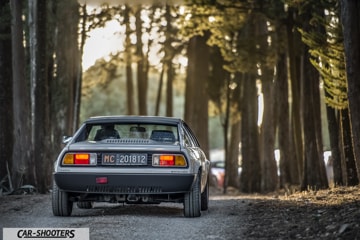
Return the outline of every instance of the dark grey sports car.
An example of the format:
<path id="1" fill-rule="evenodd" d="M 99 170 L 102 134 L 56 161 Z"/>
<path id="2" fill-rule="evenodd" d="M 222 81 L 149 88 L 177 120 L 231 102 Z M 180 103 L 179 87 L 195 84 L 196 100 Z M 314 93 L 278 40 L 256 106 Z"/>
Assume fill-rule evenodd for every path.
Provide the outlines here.
<path id="1" fill-rule="evenodd" d="M 73 203 L 77 202 L 78 208 L 91 208 L 94 202 L 127 203 L 147 203 L 174 202 L 183 203 L 185 217 L 199 217 L 203 211 L 208 209 L 209 187 L 208 179 L 210 164 L 193 133 L 186 123 L 182 119 L 163 117 L 129 116 L 109 116 L 107 117 L 94 117 L 86 120 L 73 137 L 63 140 L 67 144 L 60 154 L 56 162 L 53 175 L 54 179 L 52 197 L 52 207 L 54 216 L 68 216 L 72 214 Z"/>

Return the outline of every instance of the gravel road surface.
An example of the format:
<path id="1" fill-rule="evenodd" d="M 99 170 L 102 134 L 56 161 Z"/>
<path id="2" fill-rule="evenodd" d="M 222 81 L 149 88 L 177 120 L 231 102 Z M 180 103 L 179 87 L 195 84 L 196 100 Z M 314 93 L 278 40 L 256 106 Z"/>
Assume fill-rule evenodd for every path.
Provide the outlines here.
<path id="1" fill-rule="evenodd" d="M 157 205 L 135 205 L 111 204 L 99 203 L 95 204 L 93 209 L 78 209 L 75 203 L 72 217 L 57 217 L 53 216 L 51 208 L 51 194 L 45 195 L 17 195 L 0 197 L 0 239 L 3 235 L 1 230 L 5 227 L 18 228 L 89 228 L 90 236 L 91 240 L 106 239 L 154 239 L 158 240 L 179 239 L 243 239 L 244 224 L 245 220 L 242 214 L 245 210 L 247 206 L 247 200 L 237 196 L 214 195 L 210 196 L 209 210 L 202 213 L 201 218 L 185 218 L 183 215 L 183 209 L 182 204 L 164 203 Z"/>

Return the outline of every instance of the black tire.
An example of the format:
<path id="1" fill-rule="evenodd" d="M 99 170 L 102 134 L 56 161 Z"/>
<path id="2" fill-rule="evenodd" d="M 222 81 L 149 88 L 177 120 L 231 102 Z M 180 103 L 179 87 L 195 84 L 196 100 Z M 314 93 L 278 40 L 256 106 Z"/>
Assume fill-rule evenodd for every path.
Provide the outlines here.
<path id="1" fill-rule="evenodd" d="M 196 217 L 200 217 L 201 215 L 201 192 L 200 179 L 201 173 L 199 173 L 192 188 L 190 192 L 186 193 L 184 199 L 184 216 L 189 218 Z"/>
<path id="2" fill-rule="evenodd" d="M 56 216 L 70 216 L 72 212 L 73 206 L 73 202 L 71 201 L 70 200 L 67 192 L 61 191 L 58 187 L 54 181 L 53 185 L 52 198 L 52 205 L 53 215 Z"/>
<path id="3" fill-rule="evenodd" d="M 201 211 L 205 211 L 208 210 L 209 196 L 209 177 L 208 179 L 204 190 L 201 194 Z"/>
<path id="4" fill-rule="evenodd" d="M 93 208 L 93 202 L 88 202 L 81 201 L 77 202 L 77 207 L 81 209 L 89 209 Z"/>

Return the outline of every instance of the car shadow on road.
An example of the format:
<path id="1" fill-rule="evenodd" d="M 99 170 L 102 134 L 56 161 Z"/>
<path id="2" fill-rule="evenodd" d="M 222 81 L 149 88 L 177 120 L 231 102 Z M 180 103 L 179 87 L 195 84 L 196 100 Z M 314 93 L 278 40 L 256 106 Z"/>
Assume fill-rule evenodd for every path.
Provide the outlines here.
<path id="1" fill-rule="evenodd" d="M 91 209 L 80 209 L 75 206 L 73 212 L 72 217 L 79 217 L 102 216 L 118 216 L 116 215 L 122 216 L 126 215 L 137 216 L 164 217 L 171 217 L 169 216 L 178 217 L 183 217 L 183 208 L 181 204 L 168 203 L 154 204 L 143 204 L 139 205 L 135 204 L 108 204 L 98 203 Z"/>

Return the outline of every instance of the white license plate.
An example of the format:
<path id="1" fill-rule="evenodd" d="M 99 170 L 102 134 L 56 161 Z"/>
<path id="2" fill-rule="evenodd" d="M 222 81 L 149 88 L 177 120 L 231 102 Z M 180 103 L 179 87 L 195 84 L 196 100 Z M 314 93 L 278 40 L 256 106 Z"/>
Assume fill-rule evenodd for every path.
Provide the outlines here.
<path id="1" fill-rule="evenodd" d="M 121 153 L 103 153 L 102 156 L 102 164 L 105 165 L 147 165 L 147 154 L 143 154 Z"/>

